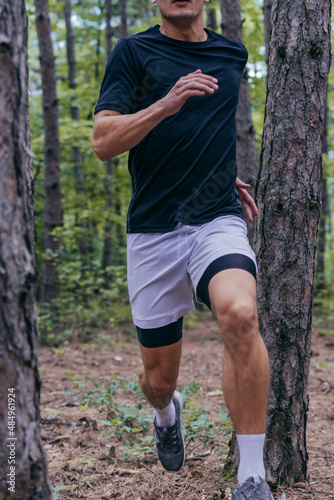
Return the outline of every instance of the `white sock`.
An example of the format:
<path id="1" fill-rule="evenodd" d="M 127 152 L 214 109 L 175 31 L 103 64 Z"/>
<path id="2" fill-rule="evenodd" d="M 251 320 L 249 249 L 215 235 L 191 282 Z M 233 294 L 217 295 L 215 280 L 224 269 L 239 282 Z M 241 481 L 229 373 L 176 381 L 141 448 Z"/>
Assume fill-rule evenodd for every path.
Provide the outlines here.
<path id="1" fill-rule="evenodd" d="M 173 402 L 173 400 L 172 399 L 168 406 L 162 409 L 154 409 L 155 412 L 157 425 L 160 427 L 164 427 L 171 426 L 175 424 L 176 418 L 175 406 Z"/>
<path id="2" fill-rule="evenodd" d="M 243 434 L 245 435 L 236 434 L 240 452 L 240 462 L 238 470 L 238 481 L 240 485 L 246 481 L 250 476 L 257 475 L 265 480 L 265 471 L 263 457 L 263 451 L 265 438 L 265 434 L 255 434 L 251 435 Z"/>

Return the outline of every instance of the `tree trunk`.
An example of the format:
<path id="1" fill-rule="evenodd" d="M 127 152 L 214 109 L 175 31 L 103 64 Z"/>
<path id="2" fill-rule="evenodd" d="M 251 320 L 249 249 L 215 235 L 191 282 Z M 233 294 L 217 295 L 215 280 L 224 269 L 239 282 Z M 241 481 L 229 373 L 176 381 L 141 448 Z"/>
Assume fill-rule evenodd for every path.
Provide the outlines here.
<path id="1" fill-rule="evenodd" d="M 77 220 L 76 225 L 80 230 L 79 233 L 79 247 L 81 259 L 81 279 L 84 280 L 87 278 L 87 273 L 90 267 L 90 256 L 88 238 L 88 230 L 86 218 L 82 218 L 82 214 L 86 207 L 86 197 L 84 177 L 82 166 L 82 159 L 79 146 L 73 146 L 74 167 L 76 190 L 78 197 L 78 204 L 79 220 Z M 68 79 L 69 83 L 69 87 L 72 91 L 77 88 L 76 75 L 75 45 L 71 19 L 71 0 L 65 0 L 66 41 L 67 56 L 69 71 Z M 79 109 L 72 97 L 71 114 L 71 118 L 74 120 L 79 121 Z"/>
<path id="2" fill-rule="evenodd" d="M 119 200 L 118 186 L 114 183 L 115 175 L 115 171 L 118 165 L 118 159 L 111 159 L 107 161 L 106 167 L 105 188 L 107 203 L 107 210 L 109 215 L 114 207 L 114 213 L 121 215 L 121 206 Z M 104 271 L 112 262 L 112 235 L 114 232 L 118 247 L 123 248 L 125 243 L 122 231 L 118 222 L 115 231 L 115 222 L 113 225 L 110 220 L 107 220 L 105 226 L 105 234 L 102 264 Z M 106 31 L 107 51 L 108 58 L 110 57 L 112 46 L 112 38 L 114 34 L 114 30 L 111 26 L 112 7 L 110 0 L 106 0 L 105 6 L 106 8 L 106 23 L 107 27 Z M 127 10 L 126 0 L 119 0 L 118 5 L 118 11 L 121 21 L 119 28 L 119 33 L 121 38 L 129 36 L 127 25 Z M 110 284 L 112 277 L 110 273 L 105 271 L 104 275 L 105 287 L 110 289 Z M 116 264 L 119 264 L 119 259 L 117 254 Z"/>
<path id="3" fill-rule="evenodd" d="M 229 449 L 224 465 L 220 479 L 220 482 L 225 482 L 229 480 L 237 475 L 239 461 L 240 459 L 240 453 L 235 431 L 234 430 L 228 443 Z"/>
<path id="4" fill-rule="evenodd" d="M 207 14 L 207 27 L 215 31 L 216 29 L 217 31 L 217 23 L 216 12 L 215 8 L 212 8 L 208 7 Z"/>
<path id="5" fill-rule="evenodd" d="M 96 51 L 95 72 L 95 78 L 97 83 L 100 84 L 100 62 L 101 42 L 101 26 L 102 18 L 101 16 L 98 20 L 97 40 L 96 41 Z M 102 3 L 98 2 L 98 6 L 101 11 L 101 14 L 103 14 L 103 10 L 104 6 Z"/>
<path id="6" fill-rule="evenodd" d="M 35 0 L 35 13 L 40 55 L 43 97 L 43 110 L 45 141 L 44 151 L 45 157 L 45 211 L 44 234 L 44 249 L 46 253 L 50 252 L 52 254 L 44 259 L 42 281 L 41 302 L 49 303 L 60 296 L 60 287 L 58 266 L 60 262 L 60 250 L 61 240 L 59 234 L 54 235 L 50 233 L 61 226 L 61 194 L 60 171 L 60 150 L 58 126 L 58 103 L 56 91 L 56 82 L 54 58 L 52 45 L 48 3 L 48 0 Z"/>
<path id="7" fill-rule="evenodd" d="M 122 221 L 123 219 L 121 209 L 122 208 L 121 203 L 121 189 L 119 181 L 117 179 L 117 170 L 119 167 L 119 159 L 114 160 L 114 180 L 115 178 L 113 194 L 114 198 L 114 212 L 118 217 L 116 224 L 116 229 L 115 234 L 117 242 L 118 248 L 122 249 L 126 247 L 125 234 L 124 234 Z M 115 261 L 116 265 L 120 265 L 124 264 L 124 256 L 118 251 L 115 255 Z"/>
<path id="8" fill-rule="evenodd" d="M 323 176 L 321 183 L 321 189 L 322 207 L 320 215 L 318 239 L 317 248 L 316 271 L 316 280 L 317 278 L 316 293 L 317 293 L 324 289 L 325 285 L 325 262 L 326 240 L 326 230 L 327 222 L 329 218 L 330 214 L 329 203 L 327 191 L 327 179 Z M 326 104 L 325 125 L 324 134 L 323 138 L 322 151 L 324 154 L 328 154 L 327 128 L 328 109 Z"/>
<path id="9" fill-rule="evenodd" d="M 104 241 L 102 261 L 102 268 L 104 272 L 104 285 L 106 289 L 110 289 L 111 281 L 112 277 L 110 272 L 108 271 L 108 267 L 111 266 L 112 244 L 112 239 L 113 225 L 110 219 L 108 217 L 105 223 L 104 235 Z M 113 167 L 113 160 L 109 159 L 106 164 L 105 186 L 106 200 L 106 208 L 108 216 L 111 213 L 113 204 L 112 193 Z"/>
<path id="10" fill-rule="evenodd" d="M 270 22 L 271 16 L 272 0 L 263 0 L 263 6 L 264 24 L 265 46 L 265 56 L 267 65 L 268 65 L 269 57 L 270 35 L 271 37 L 271 20 Z"/>
<path id="11" fill-rule="evenodd" d="M 121 39 L 122 38 L 129 36 L 127 25 L 127 9 L 126 0 L 119 0 L 118 4 L 119 8 L 119 13 L 121 21 L 120 30 Z"/>
<path id="12" fill-rule="evenodd" d="M 310 343 L 314 285 L 314 264 L 317 230 L 321 201 L 322 145 L 325 119 L 326 89 L 330 64 L 330 0 L 325 0 L 273 0 L 271 22 L 272 28 L 270 44 L 265 115 L 259 177 L 256 189 L 260 214 L 256 222 L 255 245 L 259 266 L 258 299 L 260 329 L 269 351 L 271 374 L 265 455 L 268 481 L 291 484 L 307 479 L 306 421 L 309 401 L 308 390 L 308 377 L 311 347 Z"/>
<path id="13" fill-rule="evenodd" d="M 106 27 L 106 41 L 107 55 L 107 59 L 109 60 L 112 50 L 112 39 L 114 35 L 114 30 L 111 25 L 112 11 L 112 7 L 111 0 L 105 0 L 105 5 Z"/>
<path id="14" fill-rule="evenodd" d="M 111 265 L 112 245 L 112 233 L 113 227 L 109 218 L 105 221 L 104 237 L 104 241 L 102 261 L 102 268 L 104 272 L 104 285 L 106 289 L 110 289 L 111 281 L 111 276 L 107 269 Z M 113 159 L 108 159 L 106 165 L 105 187 L 106 199 L 106 208 L 108 215 L 111 213 L 113 201 L 112 196 L 113 163 Z M 109 60 L 112 50 L 112 39 L 114 31 L 111 25 L 112 9 L 111 0 L 105 0 L 106 24 L 106 36 L 107 58 Z"/>
<path id="15" fill-rule="evenodd" d="M 248 74 L 247 67 L 245 67 L 241 81 L 239 95 L 239 101 L 236 114 L 237 138 L 237 150 L 236 154 L 237 158 L 238 175 L 243 181 L 252 185 L 249 191 L 252 196 L 254 196 L 255 190 L 255 184 L 258 172 L 258 162 L 256 150 L 255 131 L 252 119 L 250 95 L 248 81 Z M 240 7 L 239 0 L 221 0 L 220 2 L 222 17 L 222 30 L 223 34 L 238 41 L 243 43 L 242 27 L 242 23 L 240 15 Z M 253 243 L 254 223 L 247 222 L 248 236 L 251 246 Z"/>
<path id="16" fill-rule="evenodd" d="M 47 467 L 40 436 L 39 399 L 41 382 L 38 370 L 38 337 L 35 295 L 37 282 L 37 272 L 33 239 L 34 216 L 32 170 L 30 158 L 28 124 L 27 20 L 24 0 L 1 0 L 0 39 L 0 173 L 1 177 L 0 190 L 0 385 L 0 498 L 15 500 L 51 500 L 52 494 L 47 478 Z"/>

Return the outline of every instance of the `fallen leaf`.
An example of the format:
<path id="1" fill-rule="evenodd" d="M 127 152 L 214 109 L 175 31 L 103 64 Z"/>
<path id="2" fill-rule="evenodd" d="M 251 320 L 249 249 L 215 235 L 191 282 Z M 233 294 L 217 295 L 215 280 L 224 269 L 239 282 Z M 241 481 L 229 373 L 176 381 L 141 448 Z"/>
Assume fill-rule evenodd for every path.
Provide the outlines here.
<path id="1" fill-rule="evenodd" d="M 223 394 L 223 391 L 219 389 L 215 389 L 217 390 L 211 391 L 208 393 L 207 392 L 207 396 L 212 397 L 219 396 Z"/>

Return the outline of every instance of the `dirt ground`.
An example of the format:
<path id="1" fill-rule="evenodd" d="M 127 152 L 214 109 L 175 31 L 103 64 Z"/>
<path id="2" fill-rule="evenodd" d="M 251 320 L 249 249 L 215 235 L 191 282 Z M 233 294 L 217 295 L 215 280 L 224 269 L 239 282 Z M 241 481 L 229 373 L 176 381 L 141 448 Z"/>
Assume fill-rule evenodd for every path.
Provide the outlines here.
<path id="1" fill-rule="evenodd" d="M 93 408 L 81 408 L 75 396 L 63 394 L 70 390 L 69 377 L 65 372 L 70 371 L 83 378 L 116 375 L 125 376 L 137 374 L 142 364 L 136 338 L 129 325 L 122 333 L 103 332 L 96 339 L 83 342 L 79 338 L 60 348 L 39 347 L 39 367 L 42 380 L 41 403 L 42 439 L 47 456 L 49 475 L 55 498 L 60 500 L 81 498 L 90 499 L 172 500 L 176 499 L 197 500 L 231 499 L 231 489 L 237 480 L 223 483 L 219 481 L 225 458 L 218 453 L 218 447 L 214 439 L 204 447 L 199 443 L 187 443 L 187 458 L 181 471 L 175 474 L 167 473 L 153 454 L 142 459 L 134 458 L 123 461 L 120 442 L 113 436 L 101 438 L 101 432 L 105 426 L 102 422 L 106 417 Z M 309 482 L 285 489 L 287 500 L 318 500 L 334 498 L 334 336 L 314 331 L 310 377 L 310 405 L 308 424 Z M 222 343 L 218 329 L 212 318 L 207 315 L 199 321 L 187 320 L 184 332 L 182 362 L 179 378 L 179 385 L 186 385 L 193 381 L 200 382 L 201 388 L 196 395 L 199 406 L 206 405 L 212 407 L 224 404 L 221 392 Z M 278 489 L 274 494 L 277 499 L 284 489 Z M 124 404 L 128 404 L 125 394 Z"/>

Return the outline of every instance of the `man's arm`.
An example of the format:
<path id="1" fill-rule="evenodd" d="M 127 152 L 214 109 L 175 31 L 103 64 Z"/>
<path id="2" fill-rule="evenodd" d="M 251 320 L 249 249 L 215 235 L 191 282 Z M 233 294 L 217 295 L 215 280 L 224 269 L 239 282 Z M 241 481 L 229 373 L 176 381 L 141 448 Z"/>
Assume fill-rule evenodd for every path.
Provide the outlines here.
<path id="1" fill-rule="evenodd" d="M 105 161 L 130 149 L 136 145 L 161 121 L 165 118 L 164 109 L 158 101 L 146 109 L 133 114 L 122 114 L 116 111 L 110 110 L 103 110 L 96 113 L 94 120 L 94 125 L 92 145 L 93 149 L 100 160 Z"/>
<path id="2" fill-rule="evenodd" d="M 136 113 L 130 114 L 122 114 L 112 110 L 102 110 L 95 114 L 92 144 L 94 151 L 100 160 L 105 161 L 110 158 L 118 155 L 134 147 L 157 125 L 165 118 L 177 113 L 185 103 L 189 97 L 208 94 L 212 94 L 218 89 L 217 80 L 209 75 L 202 74 L 200 69 L 181 78 L 177 82 L 167 95 L 147 108 Z"/>

